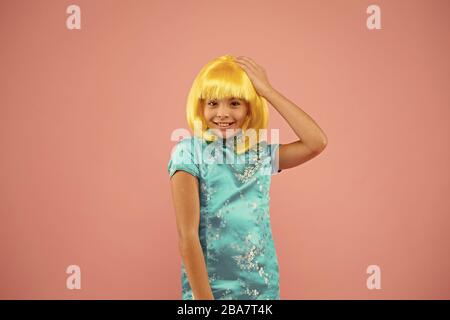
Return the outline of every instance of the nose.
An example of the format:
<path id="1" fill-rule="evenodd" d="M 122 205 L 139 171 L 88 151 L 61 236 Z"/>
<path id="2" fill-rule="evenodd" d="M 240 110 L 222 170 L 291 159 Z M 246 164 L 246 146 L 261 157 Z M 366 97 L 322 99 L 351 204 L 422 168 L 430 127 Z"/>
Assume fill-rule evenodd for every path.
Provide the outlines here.
<path id="1" fill-rule="evenodd" d="M 217 110 L 217 112 L 216 116 L 220 118 L 224 118 L 228 117 L 228 109 L 225 104 L 220 104 Z"/>

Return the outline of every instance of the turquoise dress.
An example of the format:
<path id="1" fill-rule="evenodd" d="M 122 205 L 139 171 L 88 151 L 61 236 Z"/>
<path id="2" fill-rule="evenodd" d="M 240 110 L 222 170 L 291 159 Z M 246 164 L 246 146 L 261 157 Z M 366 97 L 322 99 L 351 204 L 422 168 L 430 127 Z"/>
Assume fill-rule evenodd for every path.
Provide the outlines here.
<path id="1" fill-rule="evenodd" d="M 170 178 L 179 169 L 196 176 L 199 182 L 200 214 L 199 237 L 206 263 L 210 285 L 215 299 L 264 300 L 280 299 L 279 286 L 279 269 L 277 256 L 272 235 L 269 210 L 269 193 L 271 176 L 279 173 L 277 155 L 278 144 L 272 144 L 262 141 L 243 154 L 237 155 L 234 151 L 235 139 L 242 139 L 242 131 L 226 139 L 220 138 L 213 142 L 209 142 L 196 136 L 185 138 L 176 144 L 168 164 L 168 170 Z M 182 300 L 194 299 L 183 262 L 181 264 Z"/>

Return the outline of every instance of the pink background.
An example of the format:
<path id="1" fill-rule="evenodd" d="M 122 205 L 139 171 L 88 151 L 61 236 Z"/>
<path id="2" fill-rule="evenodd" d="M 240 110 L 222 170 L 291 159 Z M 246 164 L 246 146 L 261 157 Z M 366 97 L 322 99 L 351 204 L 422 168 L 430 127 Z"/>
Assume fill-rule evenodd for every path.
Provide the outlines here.
<path id="1" fill-rule="evenodd" d="M 175 128 L 187 128 L 184 102 L 195 75 L 206 62 L 222 54 L 247 55 L 265 68 L 273 86 L 314 118 L 328 136 L 329 145 L 319 157 L 272 177 L 271 212 L 274 237 L 279 258 L 281 299 L 450 299 L 449 135 L 450 69 L 449 51 L 450 1 L 390 1 L 224 1 L 6 1 L 0 1 L 0 150 L 0 299 L 181 299 L 180 267 L 174 211 L 170 192 L 167 165 L 174 142 L 169 137 Z M 298 139 L 287 123 L 271 106 L 270 128 L 280 128 L 280 143 L 288 143 Z M 367 7 L 375 3 L 381 7 L 382 30 L 366 29 Z M 66 289 L 66 267 L 72 264 L 81 266 L 81 290 Z M 67 7 L 74 3 L 81 7 L 81 30 L 66 29 Z M 373 264 L 381 267 L 381 290 L 368 290 L 366 268 Z"/>

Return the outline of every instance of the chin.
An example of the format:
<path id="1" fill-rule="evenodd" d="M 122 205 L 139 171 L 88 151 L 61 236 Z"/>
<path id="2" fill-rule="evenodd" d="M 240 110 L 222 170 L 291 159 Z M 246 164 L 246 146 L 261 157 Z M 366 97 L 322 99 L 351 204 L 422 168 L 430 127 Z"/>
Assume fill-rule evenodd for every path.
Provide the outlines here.
<path id="1" fill-rule="evenodd" d="M 218 135 L 223 137 L 227 137 L 232 136 L 237 133 L 237 128 L 232 127 L 230 128 L 223 129 L 218 127 L 214 127 L 212 131 Z"/>

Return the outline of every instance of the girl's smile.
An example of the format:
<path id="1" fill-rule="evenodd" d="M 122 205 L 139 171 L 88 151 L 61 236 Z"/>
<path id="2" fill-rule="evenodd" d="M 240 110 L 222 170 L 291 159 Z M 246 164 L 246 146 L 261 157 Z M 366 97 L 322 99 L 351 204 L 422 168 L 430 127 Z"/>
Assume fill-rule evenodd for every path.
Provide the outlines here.
<path id="1" fill-rule="evenodd" d="M 213 122 L 221 128 L 228 128 L 232 126 L 235 122 Z"/>
<path id="2" fill-rule="evenodd" d="M 230 97 L 231 98 L 218 100 L 219 99 L 207 99 L 203 109 L 204 110 L 203 114 L 209 128 L 221 137 L 228 137 L 234 135 L 239 128 L 241 128 L 247 117 L 249 107 L 247 102 L 238 98 Z"/>

